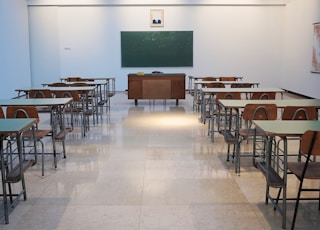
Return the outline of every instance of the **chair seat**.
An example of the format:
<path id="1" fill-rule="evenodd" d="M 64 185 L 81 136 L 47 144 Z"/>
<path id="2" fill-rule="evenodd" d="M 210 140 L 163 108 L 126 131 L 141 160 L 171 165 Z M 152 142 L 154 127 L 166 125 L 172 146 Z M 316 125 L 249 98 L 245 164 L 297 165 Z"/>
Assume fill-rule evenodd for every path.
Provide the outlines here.
<path id="1" fill-rule="evenodd" d="M 38 140 L 50 135 L 51 134 L 51 130 L 35 130 L 35 135 Z M 23 135 L 24 138 L 33 138 L 33 134 L 32 130 L 27 130 L 29 131 L 26 131 Z"/>
<path id="2" fill-rule="evenodd" d="M 55 135 L 54 138 L 56 141 L 61 141 L 65 140 L 66 134 L 68 131 L 67 132 L 61 131 Z"/>
<path id="3" fill-rule="evenodd" d="M 256 136 L 264 136 L 265 134 L 264 132 L 258 129 L 240 129 L 239 131 L 239 135 L 245 138 L 251 137 L 255 136 L 253 135 L 256 134 Z"/>
<path id="4" fill-rule="evenodd" d="M 320 179 L 320 162 L 310 162 L 306 171 L 305 177 L 303 178 L 308 179 Z M 298 177 L 301 178 L 302 174 L 305 164 L 304 162 L 288 162 L 288 164 L 287 166 L 290 171 Z"/>
<path id="5" fill-rule="evenodd" d="M 226 116 L 227 114 L 227 116 L 234 115 L 234 116 L 238 114 L 236 110 L 228 111 L 227 112 L 221 109 L 219 110 L 220 109 L 215 109 L 213 112 L 214 115 Z"/>

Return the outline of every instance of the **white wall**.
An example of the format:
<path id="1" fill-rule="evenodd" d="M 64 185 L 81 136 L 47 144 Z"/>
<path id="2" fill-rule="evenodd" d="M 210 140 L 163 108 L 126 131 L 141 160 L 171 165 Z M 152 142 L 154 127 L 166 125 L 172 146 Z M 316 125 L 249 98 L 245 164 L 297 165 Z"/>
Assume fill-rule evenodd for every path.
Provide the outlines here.
<path id="1" fill-rule="evenodd" d="M 38 86 L 42 83 L 56 81 L 61 76 L 73 76 L 96 77 L 111 76 L 116 77 L 116 90 L 123 90 L 127 88 L 127 73 L 140 71 L 149 72 L 155 69 L 165 72 L 184 72 L 188 75 L 200 76 L 205 75 L 233 75 L 242 76 L 249 81 L 260 81 L 262 86 L 277 86 L 282 68 L 283 28 L 285 7 L 281 5 L 277 6 L 241 5 L 173 5 L 149 6 L 139 5 L 135 6 L 129 5 L 59 6 L 40 6 L 29 4 L 29 15 L 30 25 L 33 86 Z M 121 68 L 120 45 L 120 33 L 124 30 L 140 30 L 144 31 L 159 30 L 194 30 L 194 66 L 186 68 Z M 151 28 L 149 24 L 149 16 L 150 10 L 156 8 L 164 9 L 164 28 Z"/>
<path id="2" fill-rule="evenodd" d="M 285 9 L 284 56 L 283 60 L 284 64 L 282 77 L 279 83 L 281 87 L 302 94 L 307 95 L 311 97 L 320 98 L 320 74 L 311 73 L 312 50 L 313 34 L 313 23 L 320 22 L 320 0 L 290 0 L 285 8 Z"/>
<path id="3" fill-rule="evenodd" d="M 2 0 L 0 3 L 0 29 L 1 33 L 0 40 L 0 48 L 1 52 L 0 57 L 0 76 L 1 80 L 0 89 L 0 98 L 11 98 L 17 96 L 17 94 L 14 90 L 20 87 L 30 87 L 30 82 L 31 76 L 30 71 L 29 48 L 28 27 L 27 4 L 25 0 L 12 0 L 8 1 Z"/>
<path id="4" fill-rule="evenodd" d="M 33 10 L 32 8 L 28 10 L 29 16 L 29 21 L 31 22 L 29 31 L 30 33 L 30 45 L 31 59 L 32 81 L 32 86 L 40 86 L 41 83 L 55 82 L 60 75 L 60 55 L 58 23 L 58 7 L 46 7 L 39 10 Z"/>

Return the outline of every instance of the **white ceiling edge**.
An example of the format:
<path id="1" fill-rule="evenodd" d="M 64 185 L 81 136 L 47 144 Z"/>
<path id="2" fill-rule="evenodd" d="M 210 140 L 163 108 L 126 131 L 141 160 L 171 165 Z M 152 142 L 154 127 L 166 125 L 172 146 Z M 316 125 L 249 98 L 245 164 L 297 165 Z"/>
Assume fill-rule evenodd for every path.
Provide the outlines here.
<path id="1" fill-rule="evenodd" d="M 163 0 L 159 1 L 141 0 L 26 0 L 29 6 L 71 6 L 84 5 L 82 6 L 89 5 L 108 5 L 113 6 L 111 5 L 119 6 L 123 5 L 124 6 L 128 5 L 131 6 L 135 5 L 138 6 L 150 6 L 169 5 L 167 6 L 174 5 L 225 5 L 225 6 L 229 5 L 233 6 L 234 5 L 239 6 L 244 5 L 244 6 L 248 5 L 279 6 L 285 6 L 289 0 Z"/>

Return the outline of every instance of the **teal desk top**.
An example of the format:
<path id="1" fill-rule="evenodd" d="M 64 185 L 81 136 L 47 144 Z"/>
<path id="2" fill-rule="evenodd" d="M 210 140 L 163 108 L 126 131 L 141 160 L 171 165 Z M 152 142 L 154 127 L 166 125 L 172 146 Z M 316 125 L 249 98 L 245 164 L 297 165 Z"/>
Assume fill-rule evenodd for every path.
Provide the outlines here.
<path id="1" fill-rule="evenodd" d="M 34 124 L 36 120 L 35 119 L 27 118 L 9 118 L 7 119 L 0 119 L 0 133 L 20 133 L 29 128 Z"/>
<path id="2" fill-rule="evenodd" d="M 3 106 L 19 105 L 32 106 L 50 106 L 65 105 L 71 103 L 73 99 L 71 98 L 41 98 L 27 99 L 23 98 L 25 99 L 0 99 L 0 105 Z"/>

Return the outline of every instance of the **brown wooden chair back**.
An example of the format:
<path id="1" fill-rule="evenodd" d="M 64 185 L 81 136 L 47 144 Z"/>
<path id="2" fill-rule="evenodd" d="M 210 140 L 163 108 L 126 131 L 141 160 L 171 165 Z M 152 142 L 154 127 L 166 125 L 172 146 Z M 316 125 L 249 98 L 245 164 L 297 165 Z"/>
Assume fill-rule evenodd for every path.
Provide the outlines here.
<path id="1" fill-rule="evenodd" d="M 205 81 L 215 81 L 218 79 L 215 77 L 203 77 L 202 80 Z"/>
<path id="2" fill-rule="evenodd" d="M 48 89 L 32 89 L 34 90 L 30 90 L 29 94 L 29 98 L 52 98 L 53 96 L 52 97 L 52 92 Z"/>
<path id="3" fill-rule="evenodd" d="M 232 83 L 231 86 L 231 88 L 251 88 L 252 86 L 252 84 L 250 83 Z"/>
<path id="4" fill-rule="evenodd" d="M 219 100 L 222 99 L 228 99 L 239 100 L 241 99 L 241 95 L 240 92 L 220 92 L 216 93 L 216 98 L 215 96 L 216 104 L 218 104 Z"/>
<path id="5" fill-rule="evenodd" d="M 300 142 L 300 149 L 301 153 L 306 155 L 310 154 L 315 156 L 319 156 L 320 154 L 320 131 L 307 130 L 302 136 Z M 313 141 L 313 145 L 312 143 Z"/>
<path id="6" fill-rule="evenodd" d="M 67 87 L 68 85 L 68 84 L 61 82 L 56 82 L 58 83 L 54 83 L 47 85 L 50 87 Z"/>
<path id="7" fill-rule="evenodd" d="M 73 101 L 76 102 L 81 102 L 80 95 L 79 97 L 79 92 L 77 91 L 72 90 L 68 91 L 56 91 L 55 94 L 57 98 L 73 98 Z"/>
<path id="8" fill-rule="evenodd" d="M 81 77 L 68 77 L 67 80 L 69 82 L 73 82 L 82 81 Z"/>
<path id="9" fill-rule="evenodd" d="M 218 79 L 221 81 L 235 81 L 238 79 L 236 77 L 232 76 L 222 76 Z"/>
<path id="10" fill-rule="evenodd" d="M 225 87 L 224 83 L 219 82 L 216 82 L 212 83 L 207 83 L 206 86 L 208 88 L 225 88 Z"/>
<path id="11" fill-rule="evenodd" d="M 274 104 L 247 104 L 244 109 L 243 114 L 243 119 L 248 121 L 257 120 L 276 120 L 277 118 L 277 106 Z"/>
<path id="12" fill-rule="evenodd" d="M 254 100 L 275 100 L 276 96 L 276 93 L 274 92 L 253 92 L 251 99 Z"/>
<path id="13" fill-rule="evenodd" d="M 310 106 L 305 106 L 301 107 L 297 106 L 288 106 L 284 108 L 282 114 L 282 120 L 318 120 L 318 115 L 316 107 Z"/>
<path id="14" fill-rule="evenodd" d="M 40 121 L 38 112 L 35 106 L 8 106 L 6 110 L 6 117 L 9 118 L 32 118 L 36 119 L 36 123 L 40 123 L 38 122 Z"/>
<path id="15" fill-rule="evenodd" d="M 5 117 L 5 115 L 3 111 L 2 107 L 0 107 L 0 119 L 6 118 Z"/>
<path id="16" fill-rule="evenodd" d="M 69 86 L 76 87 L 85 87 L 90 85 L 84 82 L 77 82 L 72 84 Z"/>

